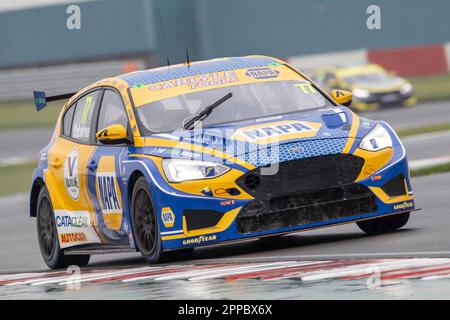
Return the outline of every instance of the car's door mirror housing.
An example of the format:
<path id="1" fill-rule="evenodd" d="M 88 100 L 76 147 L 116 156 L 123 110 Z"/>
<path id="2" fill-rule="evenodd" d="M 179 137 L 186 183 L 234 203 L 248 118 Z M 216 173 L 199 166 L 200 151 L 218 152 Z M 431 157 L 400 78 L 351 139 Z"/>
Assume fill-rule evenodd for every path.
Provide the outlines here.
<path id="1" fill-rule="evenodd" d="M 122 144 L 127 143 L 130 141 L 129 140 L 126 128 L 122 125 L 118 124 L 114 124 L 114 125 L 109 126 L 100 130 L 96 134 L 97 141 L 103 144 Z"/>
<path id="2" fill-rule="evenodd" d="M 336 103 L 349 107 L 351 105 L 353 96 L 351 92 L 343 90 L 333 90 L 331 93 L 332 98 L 334 99 Z"/>

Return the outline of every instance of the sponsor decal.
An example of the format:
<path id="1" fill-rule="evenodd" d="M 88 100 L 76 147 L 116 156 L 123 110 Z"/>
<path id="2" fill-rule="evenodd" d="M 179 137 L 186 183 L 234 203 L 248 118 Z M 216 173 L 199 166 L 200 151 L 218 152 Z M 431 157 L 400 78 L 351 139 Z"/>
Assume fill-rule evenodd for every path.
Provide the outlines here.
<path id="1" fill-rule="evenodd" d="M 115 171 L 115 163 L 116 161 L 114 156 L 102 156 L 99 160 L 95 178 L 96 188 L 96 193 L 102 216 L 104 224 L 108 230 L 120 230 L 122 226 L 122 218 L 123 214 L 121 192 L 119 185 L 118 178 Z"/>
<path id="2" fill-rule="evenodd" d="M 406 210 L 414 207 L 414 202 L 412 201 L 403 201 L 405 202 L 398 203 L 393 205 L 393 209 L 397 211 L 398 210 Z"/>
<path id="3" fill-rule="evenodd" d="M 213 193 L 211 189 L 209 188 L 211 187 L 206 187 L 204 188 L 200 191 L 200 192 L 206 196 L 213 196 Z"/>
<path id="4" fill-rule="evenodd" d="M 304 149 L 302 147 L 298 146 L 290 148 L 287 150 L 292 153 L 298 153 L 303 152 Z"/>
<path id="5" fill-rule="evenodd" d="M 197 159 L 201 157 L 201 154 L 189 151 L 182 150 L 179 152 L 179 156 L 181 157 L 185 157 L 195 159 Z"/>
<path id="6" fill-rule="evenodd" d="M 233 205 L 235 204 L 235 200 L 228 200 L 220 202 L 221 207 L 222 206 L 226 206 Z"/>
<path id="7" fill-rule="evenodd" d="M 186 239 L 182 241 L 182 244 L 185 245 L 189 245 L 194 244 L 198 245 L 202 243 L 212 241 L 217 239 L 217 235 L 213 234 L 214 235 L 203 235 L 193 238 Z"/>
<path id="8" fill-rule="evenodd" d="M 72 233 L 60 234 L 60 243 L 63 244 L 73 243 L 84 242 L 88 241 L 86 234 L 82 232 L 75 232 L 77 233 Z"/>
<path id="9" fill-rule="evenodd" d="M 371 181 L 377 181 L 382 179 L 382 176 L 380 175 L 376 175 L 371 177 Z"/>
<path id="10" fill-rule="evenodd" d="M 233 134 L 232 138 L 238 140 L 257 143 L 266 143 L 286 140 L 300 138 L 312 137 L 316 135 L 321 126 L 320 123 L 297 121 L 291 120 L 293 121 L 283 121 L 253 126 L 239 129 Z"/>
<path id="11" fill-rule="evenodd" d="M 263 68 L 258 68 L 248 69 L 246 73 L 246 76 L 251 77 L 257 79 L 265 79 L 276 78 L 280 75 L 280 71 L 265 67 Z"/>
<path id="12" fill-rule="evenodd" d="M 170 150 L 166 148 L 155 147 L 155 148 L 150 149 L 149 152 L 155 154 L 170 154 Z"/>
<path id="13" fill-rule="evenodd" d="M 90 225 L 90 217 L 81 215 L 74 216 L 66 215 L 56 215 L 56 223 L 58 228 L 68 227 L 79 228 L 89 227 Z"/>
<path id="14" fill-rule="evenodd" d="M 161 211 L 161 218 L 165 227 L 168 228 L 170 228 L 174 226 L 175 218 L 175 216 L 173 212 L 170 207 L 163 207 Z"/>
<path id="15" fill-rule="evenodd" d="M 102 210 L 103 213 L 121 213 L 122 211 L 119 195 L 117 189 L 116 178 L 116 174 L 113 172 L 102 172 L 97 174 L 97 189 Z"/>
<path id="16" fill-rule="evenodd" d="M 371 127 L 371 123 L 368 119 L 360 117 L 360 125 L 365 128 L 369 128 Z"/>
<path id="17" fill-rule="evenodd" d="M 73 200 L 78 200 L 80 191 L 78 172 L 78 151 L 75 149 L 73 149 L 66 158 L 64 166 L 64 179 L 66 190 Z"/>
<path id="18" fill-rule="evenodd" d="M 187 86 L 191 89 L 195 89 L 211 87 L 218 86 L 224 84 L 233 83 L 239 81 L 237 74 L 233 71 L 224 71 L 222 72 L 215 72 L 182 78 L 166 81 L 154 84 L 149 86 L 149 90 L 153 91 L 157 91 L 179 87 L 183 86 Z"/>
<path id="19" fill-rule="evenodd" d="M 75 211 L 55 210 L 55 217 L 56 225 L 59 236 L 61 249 L 69 246 L 82 243 L 99 243 L 101 242 L 93 226 L 90 213 L 86 211 Z"/>

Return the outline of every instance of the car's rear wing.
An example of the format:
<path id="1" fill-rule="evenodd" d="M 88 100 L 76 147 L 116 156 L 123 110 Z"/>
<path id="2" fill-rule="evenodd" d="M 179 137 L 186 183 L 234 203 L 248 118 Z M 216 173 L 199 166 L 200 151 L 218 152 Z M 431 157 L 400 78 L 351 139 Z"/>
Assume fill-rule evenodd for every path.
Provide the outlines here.
<path id="1" fill-rule="evenodd" d="M 33 91 L 34 101 L 37 112 L 44 108 L 47 104 L 47 102 L 70 99 L 69 98 L 76 94 L 76 92 L 58 95 L 52 96 L 47 97 L 45 92 L 43 91 Z"/>

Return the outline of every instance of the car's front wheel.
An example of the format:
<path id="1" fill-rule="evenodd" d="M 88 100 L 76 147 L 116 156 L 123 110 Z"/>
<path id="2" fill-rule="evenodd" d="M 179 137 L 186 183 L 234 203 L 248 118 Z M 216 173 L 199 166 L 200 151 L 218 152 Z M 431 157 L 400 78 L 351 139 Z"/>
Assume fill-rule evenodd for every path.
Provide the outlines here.
<path id="1" fill-rule="evenodd" d="M 152 264 L 160 262 L 189 259 L 192 255 L 194 251 L 194 248 L 187 248 L 175 250 L 173 251 L 163 252 L 157 217 L 151 194 L 149 185 L 144 177 L 139 177 L 133 189 L 131 206 L 132 210 L 132 223 L 135 243 L 138 250 L 139 250 L 145 261 Z"/>
<path id="2" fill-rule="evenodd" d="M 367 234 L 372 235 L 385 233 L 394 231 L 404 226 L 408 221 L 410 216 L 410 212 L 406 212 L 398 214 L 384 217 L 383 217 L 357 222 L 358 227 Z"/>
<path id="3" fill-rule="evenodd" d="M 160 260 L 162 252 L 162 248 L 156 212 L 151 195 L 150 187 L 144 177 L 139 177 L 133 189 L 131 205 L 132 211 L 132 225 L 134 234 L 134 238 L 136 246 L 145 260 L 150 263 L 156 263 Z"/>
<path id="4" fill-rule="evenodd" d="M 56 226 L 54 213 L 49 193 L 45 186 L 40 189 L 37 205 L 37 231 L 40 250 L 43 258 L 48 267 L 52 269 L 65 268 L 71 265 L 84 266 L 88 264 L 90 257 L 89 255 L 64 255 L 64 251 L 60 248 Z"/>

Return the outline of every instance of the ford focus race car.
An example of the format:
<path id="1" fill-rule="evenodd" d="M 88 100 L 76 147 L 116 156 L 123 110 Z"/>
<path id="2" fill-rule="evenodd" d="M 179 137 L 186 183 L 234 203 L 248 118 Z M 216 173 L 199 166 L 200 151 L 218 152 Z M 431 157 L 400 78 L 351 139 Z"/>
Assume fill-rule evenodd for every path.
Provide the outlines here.
<path id="1" fill-rule="evenodd" d="M 47 97 L 44 92 L 34 92 L 37 110 L 43 108 L 49 100 L 68 99 L 59 118 L 51 141 L 41 152 L 38 166 L 33 175 L 30 199 L 30 215 L 37 218 L 37 232 L 42 255 L 49 268 L 59 268 L 71 264 L 86 265 L 91 254 L 101 252 L 139 251 L 150 264 L 167 257 L 186 257 L 197 247 L 230 241 L 275 236 L 297 231 L 354 222 L 368 234 L 392 231 L 405 225 L 411 212 L 415 209 L 405 150 L 396 134 L 388 124 L 359 117 L 346 107 L 351 101 L 351 92 L 333 91 L 330 96 L 290 65 L 273 58 L 257 56 L 235 58 L 225 58 L 135 72 L 99 81 L 76 93 Z"/>
<path id="2" fill-rule="evenodd" d="M 414 96 L 413 87 L 409 81 L 403 78 L 399 77 L 387 72 L 383 67 L 373 64 L 367 65 L 348 67 L 322 68 L 315 72 L 314 79 L 325 88 L 330 90 L 334 89 L 347 90 L 352 91 L 353 95 L 353 101 L 350 108 L 361 111 L 373 111 L 382 108 L 397 106 L 414 106 L 417 102 L 417 98 Z"/>

